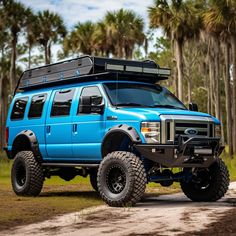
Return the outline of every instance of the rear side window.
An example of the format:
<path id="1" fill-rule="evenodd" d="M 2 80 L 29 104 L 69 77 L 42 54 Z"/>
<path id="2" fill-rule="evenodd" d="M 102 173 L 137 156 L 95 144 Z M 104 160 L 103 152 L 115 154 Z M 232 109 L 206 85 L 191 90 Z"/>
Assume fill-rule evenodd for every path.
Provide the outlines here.
<path id="1" fill-rule="evenodd" d="M 37 95 L 32 97 L 31 103 L 28 116 L 30 118 L 40 118 L 42 115 L 43 109 L 45 102 L 46 98 L 46 94 L 40 94 L 42 95 Z"/>
<path id="2" fill-rule="evenodd" d="M 59 116 L 67 116 L 70 114 L 70 110 L 74 93 L 74 89 L 69 89 L 71 90 L 64 90 L 56 92 L 53 103 L 51 111 L 51 115 L 52 117 Z"/>
<path id="3" fill-rule="evenodd" d="M 19 120 L 24 118 L 24 115 L 26 107 L 28 101 L 28 97 L 23 97 L 25 98 L 20 98 L 16 100 L 15 101 L 11 115 L 11 120 Z"/>

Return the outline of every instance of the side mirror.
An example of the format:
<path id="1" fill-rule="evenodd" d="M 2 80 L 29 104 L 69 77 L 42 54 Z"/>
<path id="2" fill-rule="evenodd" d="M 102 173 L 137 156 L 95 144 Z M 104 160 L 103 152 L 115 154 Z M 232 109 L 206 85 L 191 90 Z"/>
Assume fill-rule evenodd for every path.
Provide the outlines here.
<path id="1" fill-rule="evenodd" d="M 104 112 L 104 108 L 103 97 L 97 96 L 84 96 L 80 98 L 79 113 L 83 113 L 87 114 L 94 113 L 103 114 Z"/>
<path id="2" fill-rule="evenodd" d="M 11 94 L 9 95 L 8 96 L 8 103 L 10 104 L 14 96 Z"/>
<path id="3" fill-rule="evenodd" d="M 198 111 L 198 105 L 194 103 L 190 103 L 189 106 L 189 110 L 192 111 Z"/>

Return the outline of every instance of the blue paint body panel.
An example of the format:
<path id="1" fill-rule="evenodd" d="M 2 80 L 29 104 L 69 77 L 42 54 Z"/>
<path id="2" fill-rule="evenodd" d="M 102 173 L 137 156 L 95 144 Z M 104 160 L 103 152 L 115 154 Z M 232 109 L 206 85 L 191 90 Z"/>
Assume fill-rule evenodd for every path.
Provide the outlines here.
<path id="1" fill-rule="evenodd" d="M 9 130 L 8 150 L 11 151 L 14 140 L 19 133 L 24 130 L 32 130 L 35 134 L 39 144 L 39 148 L 44 161 L 61 161 L 59 162 L 79 161 L 88 162 L 101 160 L 101 145 L 104 137 L 111 127 L 121 124 L 126 124 L 133 127 L 141 137 L 142 144 L 146 142 L 140 131 L 142 121 L 160 121 L 160 115 L 177 115 L 190 116 L 209 117 L 213 118 L 215 124 L 220 124 L 220 121 L 208 114 L 186 110 L 163 108 L 117 108 L 111 105 L 103 86 L 103 81 L 96 81 L 94 82 L 78 83 L 71 85 L 58 86 L 24 92 L 16 94 L 10 106 L 7 121 L 7 126 Z M 104 99 L 105 107 L 104 114 L 77 114 L 79 99 L 82 88 L 91 85 L 98 87 Z M 55 92 L 64 89 L 70 89 L 75 88 L 74 96 L 72 102 L 69 116 L 51 117 L 51 109 Z M 28 119 L 28 114 L 32 97 L 38 94 L 46 94 L 47 96 L 43 111 L 41 118 Z M 23 120 L 11 120 L 10 118 L 15 100 L 23 97 L 29 97 Z M 116 117 L 116 120 L 110 120 L 106 117 Z M 113 83 L 118 81 L 109 81 Z"/>

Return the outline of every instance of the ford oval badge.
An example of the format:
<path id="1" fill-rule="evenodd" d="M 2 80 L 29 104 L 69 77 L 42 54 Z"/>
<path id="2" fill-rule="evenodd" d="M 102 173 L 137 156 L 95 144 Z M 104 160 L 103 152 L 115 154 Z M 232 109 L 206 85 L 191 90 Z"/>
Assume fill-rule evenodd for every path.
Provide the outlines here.
<path id="1" fill-rule="evenodd" d="M 196 129 L 192 128 L 189 128 L 185 130 L 184 133 L 188 135 L 197 135 L 198 131 Z"/>

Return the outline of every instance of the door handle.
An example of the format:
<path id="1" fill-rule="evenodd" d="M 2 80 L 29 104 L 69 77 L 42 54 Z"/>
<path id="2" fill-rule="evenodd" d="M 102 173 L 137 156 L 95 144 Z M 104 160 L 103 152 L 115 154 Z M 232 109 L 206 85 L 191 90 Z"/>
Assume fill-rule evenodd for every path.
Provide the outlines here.
<path id="1" fill-rule="evenodd" d="M 73 124 L 72 130 L 74 134 L 75 133 L 76 135 L 77 131 L 77 124 Z"/>
<path id="2" fill-rule="evenodd" d="M 50 133 L 50 126 L 47 126 L 46 129 L 46 131 L 49 135 Z"/>

